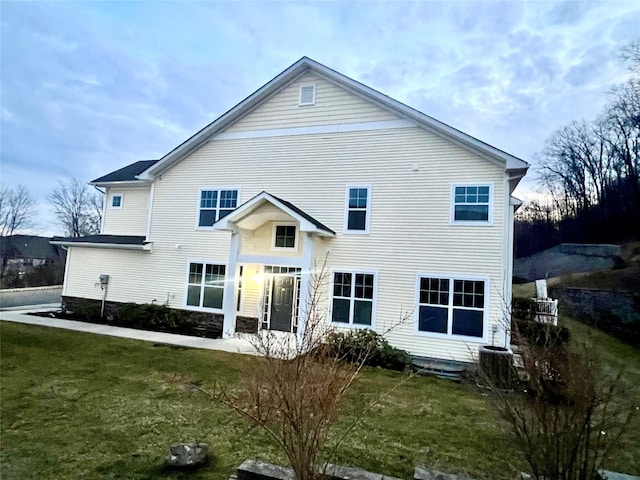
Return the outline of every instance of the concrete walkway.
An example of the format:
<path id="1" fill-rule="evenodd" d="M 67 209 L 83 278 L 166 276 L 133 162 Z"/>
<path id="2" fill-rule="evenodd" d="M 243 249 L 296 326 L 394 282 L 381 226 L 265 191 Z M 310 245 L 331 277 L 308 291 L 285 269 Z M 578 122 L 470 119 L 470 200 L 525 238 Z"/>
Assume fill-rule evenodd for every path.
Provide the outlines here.
<path id="1" fill-rule="evenodd" d="M 0 310 L 0 321 L 5 321 L 78 331 L 83 332 L 145 341 L 149 342 L 193 348 L 198 348 L 244 354 L 257 355 L 255 349 L 248 340 L 242 338 L 220 339 L 213 339 L 166 333 L 149 331 L 60 319 L 29 315 L 30 312 L 59 311 L 59 304 L 36 305 L 27 307 L 19 307 Z"/>

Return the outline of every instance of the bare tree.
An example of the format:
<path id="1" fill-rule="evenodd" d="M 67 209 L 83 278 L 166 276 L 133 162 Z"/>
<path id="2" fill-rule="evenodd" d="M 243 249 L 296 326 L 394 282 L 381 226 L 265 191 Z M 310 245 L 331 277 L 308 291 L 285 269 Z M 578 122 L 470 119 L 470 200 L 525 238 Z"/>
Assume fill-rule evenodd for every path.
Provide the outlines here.
<path id="1" fill-rule="evenodd" d="M 100 229 L 102 205 L 102 194 L 91 190 L 89 186 L 72 177 L 67 183 L 61 181 L 49 195 L 48 200 L 53 208 L 59 224 L 63 227 L 65 234 L 71 237 L 79 237 L 99 233 Z"/>
<path id="2" fill-rule="evenodd" d="M 32 218 L 34 213 L 35 201 L 28 191 L 22 184 L 13 189 L 1 184 L 0 189 L 0 236 L 3 243 L 7 242 L 2 249 L 2 254 L 0 270 L 0 277 L 4 276 L 9 259 L 13 255 L 12 240 L 11 236 L 17 231 L 31 226 Z"/>
<path id="3" fill-rule="evenodd" d="M 34 211 L 35 201 L 28 191 L 23 185 L 18 185 L 14 190 L 2 184 L 0 187 L 0 236 L 4 237 L 13 235 L 16 231 L 30 227 Z"/>

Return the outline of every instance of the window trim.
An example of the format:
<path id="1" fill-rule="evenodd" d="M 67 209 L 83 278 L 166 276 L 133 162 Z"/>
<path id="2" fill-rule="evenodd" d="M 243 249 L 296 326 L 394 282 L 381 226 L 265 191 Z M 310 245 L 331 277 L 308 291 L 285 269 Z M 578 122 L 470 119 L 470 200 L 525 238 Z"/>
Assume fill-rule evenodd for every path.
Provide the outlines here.
<path id="1" fill-rule="evenodd" d="M 117 193 L 115 192 L 110 194 L 110 198 L 108 204 L 110 209 L 121 209 L 123 208 L 124 198 L 124 194 L 122 193 Z M 120 205 L 118 206 L 114 206 L 113 203 L 115 197 L 120 197 Z"/>
<path id="2" fill-rule="evenodd" d="M 418 272 L 415 278 L 415 290 L 414 335 L 440 339 L 457 340 L 472 343 L 486 343 L 488 340 L 489 324 L 491 320 L 489 315 L 491 298 L 490 291 L 490 278 L 485 276 L 478 276 L 427 272 Z M 453 305 L 453 295 L 454 281 L 459 280 L 480 281 L 484 282 L 484 308 L 482 309 L 483 315 L 483 333 L 482 337 L 476 337 L 446 333 L 446 334 L 434 332 L 423 331 L 419 329 L 420 315 L 420 278 L 431 278 L 448 279 L 450 284 L 449 293 L 449 303 L 446 308 L 448 313 L 447 320 L 447 332 L 451 332 L 453 327 L 453 311 L 455 307 Z"/>
<path id="3" fill-rule="evenodd" d="M 224 296 L 226 292 L 226 283 L 228 280 L 228 266 L 227 262 L 211 260 L 205 260 L 198 258 L 193 258 L 191 259 L 187 259 L 186 266 L 185 284 L 184 291 L 183 307 L 185 310 L 189 310 L 203 312 L 224 313 Z M 225 274 L 224 279 L 225 285 L 222 287 L 223 291 L 223 304 L 221 308 L 213 308 L 189 305 L 187 304 L 189 283 L 190 267 L 191 263 L 198 263 L 203 265 L 203 276 L 206 270 L 206 265 L 210 265 L 225 266 Z M 201 285 L 201 296 L 203 287 L 205 286 Z M 200 303 L 202 303 L 203 297 L 202 295 Z"/>
<path id="4" fill-rule="evenodd" d="M 370 232 L 370 221 L 371 213 L 372 189 L 371 184 L 361 183 L 354 183 L 352 184 L 347 184 L 345 190 L 344 217 L 343 233 L 350 235 L 368 235 Z M 355 188 L 362 189 L 367 189 L 367 203 L 365 219 L 365 230 L 351 230 L 348 228 L 349 212 L 349 202 L 350 190 Z"/>
<path id="5" fill-rule="evenodd" d="M 457 182 L 451 184 L 450 193 L 450 225 L 461 226 L 493 226 L 494 196 L 494 182 L 484 182 L 480 181 L 478 182 Z M 489 187 L 488 219 L 480 221 L 460 220 L 455 220 L 455 188 L 458 187 L 469 187 L 467 186 Z"/>
<path id="6" fill-rule="evenodd" d="M 200 187 L 198 191 L 195 224 L 195 230 L 211 231 L 215 231 L 215 228 L 212 226 L 199 226 L 201 207 L 200 208 L 202 192 L 205 191 L 212 191 L 216 190 L 219 192 L 225 190 L 233 190 L 237 191 L 237 203 L 235 208 L 238 208 L 241 204 L 241 187 Z M 218 195 L 216 210 L 216 216 L 219 212 L 219 207 L 220 195 Z M 220 220 L 218 219 L 216 222 Z"/>
<path id="7" fill-rule="evenodd" d="M 273 222 L 272 226 L 271 249 L 273 251 L 286 251 L 291 252 L 298 251 L 300 231 L 296 221 L 291 221 L 289 222 Z M 295 226 L 295 236 L 294 247 L 278 247 L 275 245 L 276 239 L 276 231 L 278 226 Z"/>
<path id="8" fill-rule="evenodd" d="M 365 329 L 375 330 L 376 326 L 376 308 L 378 296 L 378 271 L 374 270 L 347 268 L 331 268 L 330 275 L 328 303 L 328 314 L 327 316 L 329 325 L 336 328 Z M 353 323 L 353 318 L 355 301 L 355 280 L 352 284 L 352 288 L 351 295 L 349 299 L 350 304 L 349 311 L 349 323 L 333 322 L 332 318 L 333 310 L 334 289 L 335 273 L 349 273 L 353 275 L 362 274 L 373 275 L 373 291 L 371 319 L 371 325 Z"/>
<path id="9" fill-rule="evenodd" d="M 300 84 L 299 91 L 298 102 L 298 106 L 312 106 L 316 104 L 317 84 L 315 83 L 306 83 L 301 85 Z M 313 87 L 313 100 L 310 102 L 303 102 L 302 99 L 302 91 L 304 87 Z"/>

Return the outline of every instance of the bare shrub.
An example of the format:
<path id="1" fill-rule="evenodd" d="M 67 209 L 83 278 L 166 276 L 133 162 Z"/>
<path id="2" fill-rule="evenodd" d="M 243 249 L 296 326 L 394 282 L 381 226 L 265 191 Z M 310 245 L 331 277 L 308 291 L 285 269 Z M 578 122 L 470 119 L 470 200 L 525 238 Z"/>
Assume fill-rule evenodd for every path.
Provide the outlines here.
<path id="1" fill-rule="evenodd" d="M 564 342 L 548 333 L 544 342 L 531 342 L 515 328 L 512 333 L 519 346 L 522 362 L 521 381 L 513 392 L 495 390 L 492 395 L 493 402 L 509 426 L 516 444 L 523 454 L 535 479 L 552 480 L 586 480 L 594 478 L 606 457 L 619 441 L 630 421 L 634 408 L 628 404 L 620 374 L 612 375 L 604 370 L 594 349 L 584 345 L 565 346 Z M 561 333 L 560 329 L 548 331 Z"/>
<path id="2" fill-rule="evenodd" d="M 326 260 L 310 278 L 309 295 L 301 309 L 298 334 L 281 334 L 281 332 L 263 331 L 249 338 L 259 354 L 254 366 L 243 380 L 241 389 L 229 391 L 219 386 L 213 391 L 206 393 L 242 414 L 251 422 L 266 431 L 285 453 L 298 480 L 310 480 L 320 476 L 321 455 L 331 427 L 336 421 L 348 389 L 352 385 L 370 353 L 364 350 L 351 362 L 344 361 L 343 354 L 325 345 L 324 340 L 328 330 L 324 297 L 327 275 Z"/>

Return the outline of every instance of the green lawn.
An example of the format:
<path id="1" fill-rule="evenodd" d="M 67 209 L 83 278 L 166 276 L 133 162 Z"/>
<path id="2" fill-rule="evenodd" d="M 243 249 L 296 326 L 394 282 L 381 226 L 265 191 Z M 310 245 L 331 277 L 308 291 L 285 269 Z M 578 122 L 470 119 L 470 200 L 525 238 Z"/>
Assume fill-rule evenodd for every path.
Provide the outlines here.
<path id="1" fill-rule="evenodd" d="M 0 324 L 1 344 L 1 373 L 0 474 L 1 479 L 117 478 L 138 479 L 170 478 L 225 479 L 245 458 L 258 458 L 276 463 L 286 463 L 276 447 L 258 430 L 250 428 L 242 419 L 198 392 L 185 387 L 184 379 L 210 386 L 216 380 L 232 385 L 257 360 L 253 357 L 217 352 L 156 346 L 143 342 L 4 322 Z M 421 376 L 404 382 L 368 414 L 339 448 L 335 462 L 411 479 L 414 465 L 420 463 L 452 473 L 464 473 L 478 479 L 512 480 L 525 466 L 519 454 L 514 451 L 504 427 L 488 405 L 486 398 L 473 387 Z M 343 426 L 347 424 L 375 397 L 399 384 L 401 375 L 378 369 L 366 369 L 355 385 L 344 408 Z M 169 444 L 180 441 L 205 441 L 212 447 L 213 459 L 206 468 L 185 476 L 161 468 Z M 609 466 L 636 475 L 640 474 L 640 446 L 636 440 L 624 446 L 627 451 L 617 455 Z M 631 351 L 630 358 L 640 376 L 639 352 Z"/>

